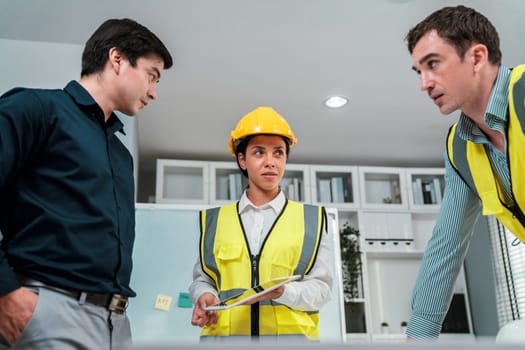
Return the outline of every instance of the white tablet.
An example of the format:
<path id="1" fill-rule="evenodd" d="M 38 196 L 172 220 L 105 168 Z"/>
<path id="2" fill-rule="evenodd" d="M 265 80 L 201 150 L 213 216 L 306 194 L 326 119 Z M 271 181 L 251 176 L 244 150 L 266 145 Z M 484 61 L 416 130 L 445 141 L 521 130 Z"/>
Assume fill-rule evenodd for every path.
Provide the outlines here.
<path id="1" fill-rule="evenodd" d="M 208 311 L 224 310 L 241 305 L 247 304 L 254 299 L 264 294 L 274 290 L 285 284 L 302 279 L 305 276 L 299 275 L 295 275 L 289 276 L 275 278 L 269 281 L 262 283 L 255 287 L 250 288 L 245 291 L 241 294 L 237 296 L 232 297 L 222 301 L 217 305 L 206 307 L 205 310 Z"/>

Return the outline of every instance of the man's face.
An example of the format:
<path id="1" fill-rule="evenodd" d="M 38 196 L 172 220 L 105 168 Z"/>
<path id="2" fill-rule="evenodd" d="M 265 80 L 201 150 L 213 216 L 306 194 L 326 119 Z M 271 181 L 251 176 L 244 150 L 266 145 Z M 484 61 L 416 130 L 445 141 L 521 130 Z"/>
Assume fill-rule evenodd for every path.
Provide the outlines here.
<path id="1" fill-rule="evenodd" d="M 413 60 L 413 70 L 417 72 L 420 76 L 420 87 L 422 91 L 426 91 L 428 95 L 438 107 L 441 113 L 447 115 L 466 106 L 475 99 L 476 84 L 473 63 L 468 49 L 463 59 L 459 57 L 455 48 L 438 35 L 437 31 L 433 30 L 426 34 L 418 41 L 413 50 L 412 56 Z"/>
<path id="2" fill-rule="evenodd" d="M 163 62 L 158 56 L 150 55 L 152 56 L 141 57 L 136 60 L 136 68 L 132 66 L 126 58 L 122 60 L 120 75 L 121 79 L 119 85 L 118 100 L 116 109 L 130 116 L 136 115 L 140 109 L 144 108 L 150 101 L 157 98 L 156 85 L 160 79 L 161 74 L 164 66 Z"/>

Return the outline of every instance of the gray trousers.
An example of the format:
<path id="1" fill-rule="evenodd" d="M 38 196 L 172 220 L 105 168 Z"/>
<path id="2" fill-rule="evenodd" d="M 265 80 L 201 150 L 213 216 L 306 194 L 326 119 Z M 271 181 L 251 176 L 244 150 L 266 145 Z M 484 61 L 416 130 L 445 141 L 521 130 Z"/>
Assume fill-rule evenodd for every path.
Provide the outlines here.
<path id="1" fill-rule="evenodd" d="M 77 300 L 63 294 L 43 288 L 29 288 L 38 292 L 39 296 L 33 315 L 14 346 L 10 348 L 0 335 L 0 350 L 9 349 L 32 349 L 75 350 L 79 349 L 114 350 L 122 350 L 131 348 L 131 332 L 128 317 L 124 314 L 119 314 L 109 311 L 102 307 L 86 303 L 82 304 Z"/>

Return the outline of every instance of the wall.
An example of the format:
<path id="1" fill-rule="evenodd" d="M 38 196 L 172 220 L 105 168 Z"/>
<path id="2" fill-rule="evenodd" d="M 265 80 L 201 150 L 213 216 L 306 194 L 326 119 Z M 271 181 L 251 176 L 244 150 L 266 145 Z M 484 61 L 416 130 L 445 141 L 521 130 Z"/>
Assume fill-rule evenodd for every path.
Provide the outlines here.
<path id="1" fill-rule="evenodd" d="M 45 88 L 56 88 L 65 86 L 69 80 L 79 78 L 82 47 L 78 45 L 12 40 L 0 39 L 0 52 L 2 52 L 0 60 L 0 94 L 13 87 L 19 86 Z"/>

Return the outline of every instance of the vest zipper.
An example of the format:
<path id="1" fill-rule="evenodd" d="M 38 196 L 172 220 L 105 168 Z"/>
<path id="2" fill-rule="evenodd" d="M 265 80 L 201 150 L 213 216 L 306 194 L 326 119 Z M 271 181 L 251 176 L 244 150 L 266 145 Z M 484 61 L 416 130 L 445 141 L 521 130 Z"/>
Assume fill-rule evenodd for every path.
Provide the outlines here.
<path id="1" fill-rule="evenodd" d="M 252 269 L 252 287 L 253 287 L 257 286 L 259 282 L 258 279 L 258 264 L 259 256 L 257 255 L 252 255 L 251 259 Z"/>
<path id="2" fill-rule="evenodd" d="M 251 305 L 251 336 L 255 341 L 259 336 L 259 302 L 258 302 Z M 258 271 L 259 255 L 251 255 L 252 271 L 252 287 L 257 286 L 259 282 L 258 277 Z"/>

